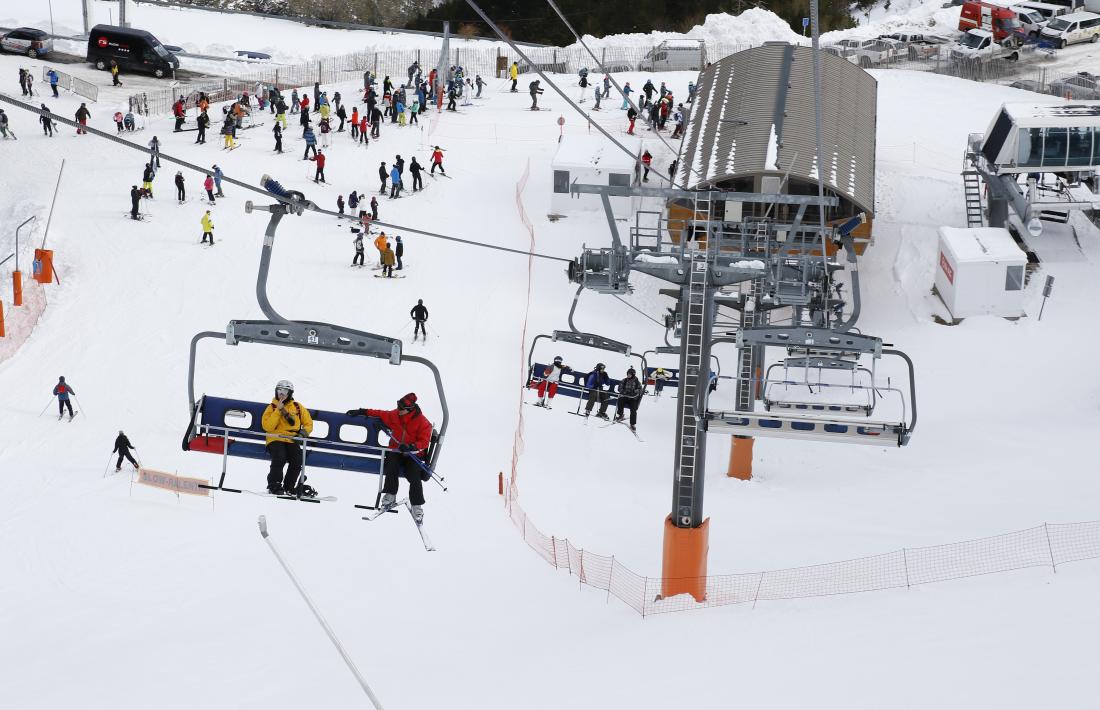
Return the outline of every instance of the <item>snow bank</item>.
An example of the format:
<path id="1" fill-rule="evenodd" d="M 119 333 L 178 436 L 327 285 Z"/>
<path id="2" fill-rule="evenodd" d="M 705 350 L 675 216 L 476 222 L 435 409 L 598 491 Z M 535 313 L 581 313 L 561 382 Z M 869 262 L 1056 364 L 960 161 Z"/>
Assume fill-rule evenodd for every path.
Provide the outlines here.
<path id="1" fill-rule="evenodd" d="M 649 33 L 633 33 L 610 35 L 600 38 L 587 35 L 582 39 L 591 47 L 634 45 L 645 46 L 656 44 L 663 40 L 688 38 L 705 40 L 708 45 L 758 45 L 768 41 L 798 42 L 802 37 L 794 32 L 786 22 L 773 12 L 758 8 L 752 8 L 738 15 L 723 13 L 709 14 L 702 25 L 697 25 L 686 33 L 656 31 Z"/>

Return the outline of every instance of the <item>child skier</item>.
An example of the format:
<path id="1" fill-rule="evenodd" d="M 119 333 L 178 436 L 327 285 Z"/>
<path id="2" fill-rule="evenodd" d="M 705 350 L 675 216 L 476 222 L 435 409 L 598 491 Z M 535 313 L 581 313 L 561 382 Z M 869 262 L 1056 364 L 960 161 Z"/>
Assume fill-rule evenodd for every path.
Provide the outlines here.
<path id="1" fill-rule="evenodd" d="M 60 376 L 57 384 L 53 389 L 53 393 L 58 399 L 59 414 L 58 419 L 60 421 L 64 415 L 66 408 L 69 414 L 69 419 L 72 420 L 75 415 L 70 400 L 70 395 L 75 396 L 75 392 L 66 382 L 64 376 Z"/>

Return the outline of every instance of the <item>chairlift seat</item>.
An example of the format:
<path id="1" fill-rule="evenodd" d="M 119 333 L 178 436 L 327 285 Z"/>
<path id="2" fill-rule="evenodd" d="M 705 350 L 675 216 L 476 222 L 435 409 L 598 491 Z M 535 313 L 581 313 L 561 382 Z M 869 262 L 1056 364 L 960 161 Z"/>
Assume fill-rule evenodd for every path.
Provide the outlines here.
<path id="1" fill-rule="evenodd" d="M 663 369 L 668 376 L 665 382 L 665 387 L 678 388 L 680 382 L 679 375 L 679 369 L 667 368 Z M 658 368 L 654 367 L 647 367 L 645 370 L 645 380 L 647 385 L 655 385 L 656 381 L 654 378 L 654 374 Z"/>
<path id="2" fill-rule="evenodd" d="M 581 398 L 586 398 L 588 394 L 584 384 L 589 372 L 571 371 L 562 373 L 558 383 L 557 393 L 570 397 Z M 549 365 L 537 362 L 532 365 L 528 375 L 527 388 L 535 389 L 544 378 L 534 373 L 543 373 Z M 603 391 L 609 393 L 609 405 L 616 405 L 621 380 L 609 379 L 609 388 Z"/>

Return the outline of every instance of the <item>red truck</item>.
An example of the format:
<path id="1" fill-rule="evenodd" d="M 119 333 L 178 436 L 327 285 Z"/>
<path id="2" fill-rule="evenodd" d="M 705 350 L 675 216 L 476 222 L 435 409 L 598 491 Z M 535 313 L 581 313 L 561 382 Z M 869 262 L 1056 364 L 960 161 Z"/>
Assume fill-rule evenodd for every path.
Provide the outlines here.
<path id="1" fill-rule="evenodd" d="M 995 41 L 1002 42 L 1007 38 L 1014 36 L 1021 28 L 1016 12 L 1007 7 L 979 1 L 968 1 L 963 4 L 961 11 L 958 29 L 963 32 L 972 29 L 983 29 L 993 33 Z"/>

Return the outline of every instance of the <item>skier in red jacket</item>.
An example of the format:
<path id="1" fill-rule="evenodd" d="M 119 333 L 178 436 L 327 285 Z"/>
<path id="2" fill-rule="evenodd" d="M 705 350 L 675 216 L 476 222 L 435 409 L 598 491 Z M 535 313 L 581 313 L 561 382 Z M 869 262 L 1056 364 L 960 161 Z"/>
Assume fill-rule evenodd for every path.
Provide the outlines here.
<path id="1" fill-rule="evenodd" d="M 350 416 L 366 416 L 379 418 L 390 431 L 389 448 L 401 453 L 384 456 L 384 482 L 381 508 L 391 507 L 395 504 L 401 476 L 409 480 L 409 499 L 413 516 L 419 523 L 424 517 L 423 506 L 425 502 L 423 488 L 425 470 L 409 457 L 416 456 L 423 460 L 426 456 L 433 429 L 432 424 L 422 413 L 414 393 L 410 393 L 399 399 L 396 410 L 364 409 L 347 410 L 346 414 Z"/>
<path id="2" fill-rule="evenodd" d="M 320 150 L 313 158 L 316 163 L 316 170 L 314 182 L 326 182 L 324 171 L 326 160 L 325 154 Z"/>

